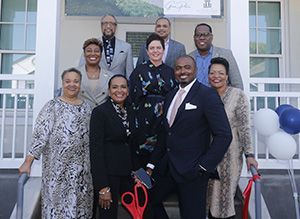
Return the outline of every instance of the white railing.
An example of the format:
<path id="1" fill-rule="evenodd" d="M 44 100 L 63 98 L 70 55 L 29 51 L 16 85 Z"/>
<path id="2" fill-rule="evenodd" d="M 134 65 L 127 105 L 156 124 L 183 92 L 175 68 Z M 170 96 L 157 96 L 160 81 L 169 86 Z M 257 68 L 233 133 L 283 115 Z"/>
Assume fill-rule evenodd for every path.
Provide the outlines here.
<path id="1" fill-rule="evenodd" d="M 249 96 L 251 109 L 251 113 L 252 119 L 255 112 L 261 108 L 267 108 L 276 109 L 276 107 L 282 104 L 290 104 L 299 109 L 300 107 L 300 78 L 250 78 L 250 89 Z M 269 153 L 268 149 L 266 145 L 266 137 L 260 135 L 256 132 L 252 125 L 253 137 L 253 142 L 255 149 L 255 155 L 259 162 L 260 169 L 288 169 L 288 165 L 287 161 L 279 161 L 272 157 Z M 297 143 L 297 152 L 293 159 L 294 169 L 300 169 L 300 158 L 299 154 L 300 144 L 300 135 L 298 134 L 293 136 Z"/>
<path id="2" fill-rule="evenodd" d="M 28 144 L 32 133 L 32 123 L 33 105 L 34 91 L 33 87 L 34 75 L 0 75 L 0 81 L 1 85 L 0 92 L 0 168 L 17 168 L 23 160 L 26 153 Z M 7 86 L 11 88 L 2 88 Z"/>

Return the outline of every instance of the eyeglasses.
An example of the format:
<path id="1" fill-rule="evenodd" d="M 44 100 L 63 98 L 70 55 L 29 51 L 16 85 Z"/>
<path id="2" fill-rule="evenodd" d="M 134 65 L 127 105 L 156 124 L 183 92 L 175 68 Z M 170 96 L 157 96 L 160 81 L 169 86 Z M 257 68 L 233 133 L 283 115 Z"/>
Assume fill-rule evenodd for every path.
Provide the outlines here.
<path id="1" fill-rule="evenodd" d="M 100 23 L 104 26 L 108 26 L 108 25 L 112 26 L 116 26 L 117 24 L 114 22 L 102 22 Z"/>
<path id="2" fill-rule="evenodd" d="M 197 33 L 193 36 L 196 38 L 198 38 L 202 37 L 207 38 L 211 36 L 213 34 L 209 32 L 203 32 L 201 33 Z"/>

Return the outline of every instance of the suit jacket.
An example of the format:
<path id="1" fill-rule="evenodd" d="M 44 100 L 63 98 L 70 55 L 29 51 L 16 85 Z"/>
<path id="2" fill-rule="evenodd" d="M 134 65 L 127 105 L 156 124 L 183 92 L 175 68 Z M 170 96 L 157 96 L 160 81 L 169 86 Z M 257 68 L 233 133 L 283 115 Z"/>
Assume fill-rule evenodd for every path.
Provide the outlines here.
<path id="1" fill-rule="evenodd" d="M 106 61 L 105 54 L 103 51 L 102 56 L 100 63 L 100 66 L 105 69 L 112 72 L 114 74 L 120 74 L 125 75 L 129 80 L 129 77 L 133 70 L 133 64 L 132 49 L 130 44 L 122 40 L 116 38 L 115 45 L 115 49 L 114 53 L 113 60 L 110 67 L 108 65 Z"/>
<path id="2" fill-rule="evenodd" d="M 98 82 L 95 88 L 95 91 L 92 90 L 90 86 L 86 71 L 85 64 L 77 68 L 80 70 L 82 74 L 81 89 L 79 95 L 80 98 L 85 100 L 88 102 L 92 109 L 98 105 L 99 105 L 105 102 L 108 96 L 108 83 L 109 79 L 114 75 L 112 73 L 102 68 L 101 70 L 99 79 L 97 80 Z"/>
<path id="3" fill-rule="evenodd" d="M 166 117 L 170 104 L 178 89 L 172 91 L 166 96 L 164 107 L 164 116 L 162 122 L 162 129 L 160 133 L 162 133 L 159 137 L 159 147 L 156 147 L 151 160 L 155 165 L 160 161 L 160 171 L 165 172 L 168 167 L 172 175 L 177 182 L 183 182 L 194 179 L 199 173 L 199 164 L 203 167 L 210 173 L 214 173 L 218 164 L 222 159 L 229 146 L 232 139 L 231 130 L 222 101 L 214 89 L 206 87 L 196 80 L 180 106 L 172 126 L 170 128 Z"/>
<path id="4" fill-rule="evenodd" d="M 185 46 L 179 42 L 171 39 L 169 41 L 169 45 L 168 52 L 166 57 L 165 64 L 173 68 L 175 67 L 175 64 L 177 57 L 181 56 L 186 54 Z M 149 59 L 146 48 L 146 44 L 143 44 L 140 49 L 139 56 L 137 61 L 136 66 L 143 63 L 144 62 L 149 60 Z"/>
<path id="5" fill-rule="evenodd" d="M 111 72 L 115 75 L 116 74 L 120 74 L 125 75 L 129 80 L 129 77 L 133 70 L 133 64 L 132 49 L 130 44 L 124 41 L 117 38 L 114 39 L 116 39 L 115 44 L 115 49 L 114 53 L 113 60 L 110 67 L 107 64 L 104 51 L 102 52 L 102 56 L 99 65 L 104 69 Z M 85 60 L 82 53 L 79 63 L 79 66 L 85 64 Z"/>
<path id="6" fill-rule="evenodd" d="M 242 89 L 243 91 L 243 83 L 241 75 L 236 61 L 231 50 L 223 48 L 212 46 L 212 58 L 218 57 L 222 57 L 226 59 L 228 61 L 229 65 L 229 70 L 228 74 L 229 78 L 229 82 L 231 86 Z M 197 49 L 193 51 L 189 54 L 196 60 L 196 55 L 199 54 Z"/>
<path id="7" fill-rule="evenodd" d="M 133 143 L 131 142 L 131 138 L 127 136 L 126 132 L 121 119 L 116 112 L 109 98 L 105 103 L 95 108 L 92 112 L 90 124 L 90 149 L 91 169 L 94 187 L 96 191 L 109 185 L 108 179 L 108 175 L 123 176 L 128 176 L 135 167 L 134 148 L 132 148 Z M 131 128 L 134 120 L 133 115 L 130 108 L 127 108 L 128 120 Z M 133 133 L 134 130 L 130 129 Z"/>

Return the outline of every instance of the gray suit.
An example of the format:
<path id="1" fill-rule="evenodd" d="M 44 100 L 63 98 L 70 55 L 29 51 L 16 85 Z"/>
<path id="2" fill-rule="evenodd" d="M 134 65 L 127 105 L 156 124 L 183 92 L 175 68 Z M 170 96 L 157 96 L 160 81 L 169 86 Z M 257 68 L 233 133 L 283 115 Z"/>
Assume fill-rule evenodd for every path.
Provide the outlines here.
<path id="1" fill-rule="evenodd" d="M 105 69 L 113 73 L 114 74 L 120 74 L 125 75 L 128 79 L 133 70 L 133 64 L 132 49 L 130 44 L 122 40 L 116 38 L 115 45 L 115 49 L 113 59 L 110 67 L 108 66 L 106 62 L 105 54 L 103 51 L 102 56 L 100 63 L 100 66 Z"/>
<path id="2" fill-rule="evenodd" d="M 186 54 L 185 46 L 181 43 L 177 41 L 170 39 L 169 40 L 169 46 L 168 51 L 165 62 L 164 63 L 169 66 L 173 68 L 175 67 L 175 64 L 177 57 L 181 56 Z M 147 45 L 143 44 L 140 49 L 139 55 L 136 66 L 144 62 L 149 60 L 149 58 L 146 50 L 146 46 Z"/>
<path id="3" fill-rule="evenodd" d="M 229 69 L 228 76 L 230 85 L 234 87 L 239 88 L 243 90 L 243 83 L 239 69 L 236 61 L 231 50 L 223 48 L 212 46 L 212 58 L 218 57 L 222 57 L 226 59 L 228 61 L 229 65 Z M 196 55 L 199 54 L 197 49 L 193 51 L 189 54 L 196 60 Z"/>
<path id="4" fill-rule="evenodd" d="M 99 79 L 96 80 L 91 80 L 95 82 L 96 82 L 94 85 L 94 89 L 92 88 L 90 83 L 92 81 L 89 79 L 88 79 L 85 67 L 85 65 L 78 66 L 78 70 L 80 70 L 82 74 L 81 89 L 79 95 L 80 98 L 84 100 L 90 105 L 92 109 L 97 106 L 100 105 L 105 102 L 108 96 L 108 83 L 109 79 L 114 75 L 112 73 L 102 68 L 101 70 Z"/>
<path id="5" fill-rule="evenodd" d="M 102 56 L 100 62 L 100 64 L 101 68 L 111 72 L 115 75 L 116 74 L 120 74 L 125 75 L 128 79 L 134 68 L 133 69 L 133 64 L 132 49 L 130 44 L 122 40 L 115 38 L 115 49 L 113 59 L 110 68 L 106 62 L 105 53 L 106 52 L 102 51 Z M 86 64 L 82 53 L 79 63 L 79 66 Z M 102 41 L 102 37 L 100 40 Z"/>

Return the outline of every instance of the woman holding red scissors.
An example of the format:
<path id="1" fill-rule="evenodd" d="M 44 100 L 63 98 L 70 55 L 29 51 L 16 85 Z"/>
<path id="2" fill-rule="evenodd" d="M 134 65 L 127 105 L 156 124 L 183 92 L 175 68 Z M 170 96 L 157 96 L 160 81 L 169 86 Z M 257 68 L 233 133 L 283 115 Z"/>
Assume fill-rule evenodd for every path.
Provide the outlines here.
<path id="1" fill-rule="evenodd" d="M 117 219 L 118 199 L 122 193 L 133 190 L 134 182 L 130 172 L 135 169 L 134 160 L 134 150 L 132 147 L 132 140 L 134 135 L 133 126 L 134 119 L 126 100 L 129 93 L 128 88 L 128 80 L 122 75 L 114 75 L 109 81 L 108 85 L 109 89 L 109 99 L 103 104 L 95 108 L 92 113 L 90 124 L 90 147 L 91 167 L 94 189 L 94 205 L 93 218 L 95 218 L 97 214 L 101 219 Z"/>

